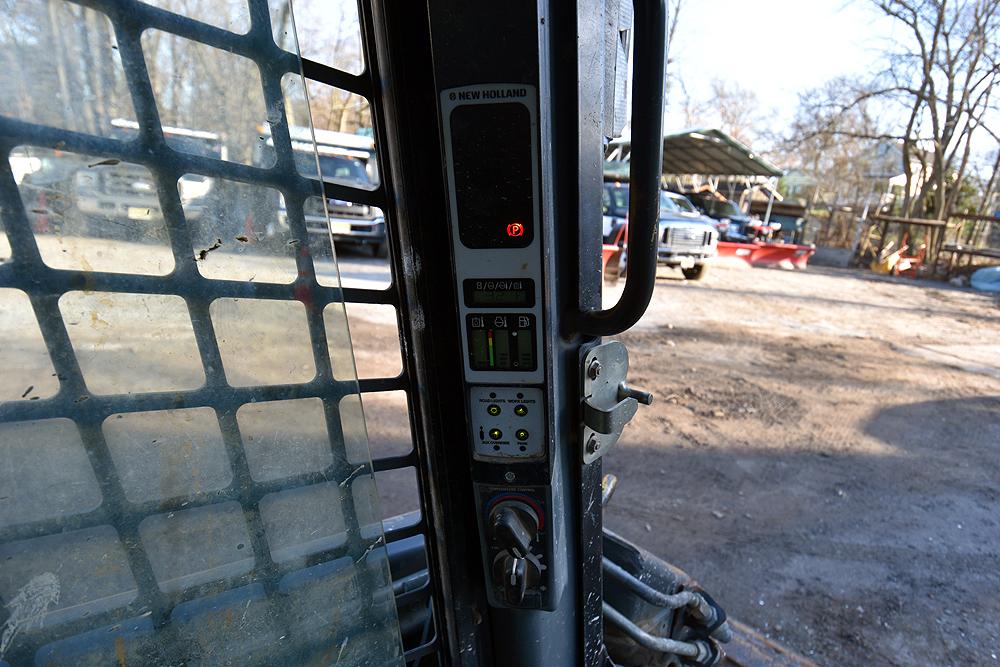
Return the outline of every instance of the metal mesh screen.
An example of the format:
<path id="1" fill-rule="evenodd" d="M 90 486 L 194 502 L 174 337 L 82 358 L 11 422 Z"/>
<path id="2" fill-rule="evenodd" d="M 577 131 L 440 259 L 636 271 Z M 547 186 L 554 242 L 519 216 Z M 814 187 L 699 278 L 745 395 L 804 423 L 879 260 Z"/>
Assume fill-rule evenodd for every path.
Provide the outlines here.
<path id="1" fill-rule="evenodd" d="M 51 75 L 66 95 L 63 122 L 44 120 L 38 109 L 0 107 L 0 201 L 5 239 L 0 239 L 0 294 L 7 304 L 0 329 L 15 364 L 33 354 L 52 372 L 33 375 L 29 386 L 0 396 L 0 444 L 5 488 L 0 490 L 0 592 L 7 614 L 0 634 L 0 664 L 391 664 L 433 651 L 435 640 L 425 631 L 422 645 L 402 655 L 385 545 L 423 532 L 423 519 L 395 521 L 383 535 L 372 483 L 374 473 L 414 466 L 414 452 L 371 461 L 362 427 L 344 422 L 342 398 L 370 392 L 409 390 L 405 369 L 397 378 L 354 379 L 353 361 L 326 314 L 346 301 L 396 305 L 396 291 L 343 288 L 316 269 L 317 241 L 307 230 L 306 200 L 318 195 L 370 206 L 385 206 L 388 186 L 383 182 L 369 189 L 322 180 L 296 162 L 281 78 L 301 75 L 371 98 L 375 72 L 354 75 L 307 61 L 276 45 L 267 0 L 249 0 L 244 35 L 130 0 L 49 1 L 39 17 L 69 5 L 80 19 L 77 39 L 95 36 L 94 22 L 107 21 L 124 76 L 95 81 L 100 90 L 67 90 L 63 71 Z M 241 139 L 175 131 L 162 122 L 167 87 L 150 79 L 150 40 L 159 33 L 187 40 L 205 54 L 224 54 L 256 73 L 266 126 Z M 103 192 L 155 192 L 155 199 L 94 200 L 83 217 L 61 217 L 59 197 L 39 198 L 26 183 L 25 170 L 75 160 L 73 208 L 88 209 L 82 189 L 93 176 Z M 197 220 L 210 218 L 190 195 L 207 181 L 224 193 L 226 220 L 247 220 L 224 239 Z M 282 218 L 276 234 L 259 245 L 269 250 L 239 256 L 260 219 Z M 101 118 L 74 115 L 75 95 L 107 100 Z M 174 476 L 155 475 L 144 463 L 168 447 L 182 453 L 164 464 Z M 427 582 L 395 586 L 400 605 L 427 597 Z M 282 453 L 273 434 L 295 428 L 305 444 Z M 274 342 L 297 347 L 278 370 L 267 362 Z M 52 240 L 81 233 L 90 240 L 69 253 Z M 229 264 L 213 274 L 205 258 L 230 251 Z M 83 68 L 99 46 L 94 39 L 80 54 Z M 45 81 L 1 82 L 29 90 Z M 23 44 L 16 34 L 2 48 L 16 52 Z M 228 156 L 215 142 L 240 148 Z"/>

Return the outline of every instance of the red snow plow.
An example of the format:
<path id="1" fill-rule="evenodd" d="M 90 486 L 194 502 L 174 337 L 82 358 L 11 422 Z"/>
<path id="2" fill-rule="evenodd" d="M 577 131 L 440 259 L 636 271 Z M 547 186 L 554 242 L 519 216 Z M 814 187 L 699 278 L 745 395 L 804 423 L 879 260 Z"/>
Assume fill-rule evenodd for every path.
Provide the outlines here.
<path id="1" fill-rule="evenodd" d="M 719 258 L 735 258 L 743 261 L 752 266 L 775 266 L 788 269 L 806 269 L 809 258 L 815 253 L 815 247 L 806 245 L 787 243 L 743 243 L 719 241 L 717 245 Z M 620 242 L 625 236 L 625 225 L 619 231 L 615 242 L 602 244 L 602 267 L 606 279 L 613 281 L 618 278 L 624 244 Z"/>
<path id="2" fill-rule="evenodd" d="M 777 266 L 783 268 L 805 269 L 809 259 L 815 252 L 815 247 L 789 243 L 741 243 L 719 241 L 718 246 L 718 257 L 732 257 L 742 260 L 752 266 Z"/>

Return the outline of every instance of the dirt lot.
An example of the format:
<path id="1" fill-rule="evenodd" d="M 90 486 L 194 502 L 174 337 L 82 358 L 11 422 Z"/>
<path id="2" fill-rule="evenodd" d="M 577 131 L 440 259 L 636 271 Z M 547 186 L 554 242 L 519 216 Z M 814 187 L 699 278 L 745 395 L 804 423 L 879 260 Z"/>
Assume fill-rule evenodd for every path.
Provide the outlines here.
<path id="1" fill-rule="evenodd" d="M 640 412 L 604 465 L 622 481 L 606 515 L 606 525 L 689 571 L 720 599 L 732 615 L 825 665 L 991 665 L 1000 655 L 1000 395 L 1000 305 L 989 297 L 936 284 L 877 278 L 867 273 L 814 267 L 805 272 L 717 267 L 702 283 L 687 283 L 671 270 L 662 271 L 652 305 L 642 323 L 622 338 L 632 351 L 632 383 L 657 395 L 655 405 Z M 361 374 L 377 372 L 393 334 L 381 316 L 358 310 L 351 320 Z M 374 449 L 385 451 L 406 434 L 397 410 L 385 398 L 367 409 Z M 384 512 L 409 508 L 415 500 L 402 473 L 380 485 Z M 341 263 L 350 281 L 353 260 Z"/>
<path id="2" fill-rule="evenodd" d="M 731 614 L 826 665 L 986 665 L 1000 657 L 1000 363 L 1000 305 L 989 297 L 936 285 L 880 279 L 866 273 L 815 268 L 804 273 L 729 268 L 715 271 L 701 284 L 686 283 L 669 271 L 662 273 L 651 309 L 641 324 L 622 338 L 631 350 L 633 384 L 656 393 L 657 403 L 641 412 L 604 464 L 622 480 L 607 514 L 605 524 L 686 569 L 720 597 Z"/>

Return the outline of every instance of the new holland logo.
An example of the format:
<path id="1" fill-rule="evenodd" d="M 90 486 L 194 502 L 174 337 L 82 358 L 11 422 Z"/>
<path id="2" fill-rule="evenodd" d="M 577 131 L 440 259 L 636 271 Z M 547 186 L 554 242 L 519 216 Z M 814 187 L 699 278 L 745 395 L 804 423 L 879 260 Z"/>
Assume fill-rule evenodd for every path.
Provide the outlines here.
<path id="1" fill-rule="evenodd" d="M 482 99 L 497 99 L 522 98 L 527 96 L 527 88 L 496 88 L 498 89 L 471 90 L 449 93 L 449 99 L 453 101 L 474 101 Z"/>

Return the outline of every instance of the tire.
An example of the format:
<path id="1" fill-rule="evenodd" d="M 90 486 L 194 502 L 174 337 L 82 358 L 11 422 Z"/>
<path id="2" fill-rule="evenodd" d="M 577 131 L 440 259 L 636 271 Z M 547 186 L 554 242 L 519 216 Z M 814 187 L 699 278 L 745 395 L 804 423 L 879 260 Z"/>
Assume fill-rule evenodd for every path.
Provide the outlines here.
<path id="1" fill-rule="evenodd" d="M 386 242 L 380 242 L 372 245 L 372 256 L 385 259 L 388 255 L 388 247 Z"/>
<path id="2" fill-rule="evenodd" d="M 689 268 L 682 268 L 681 270 L 685 279 L 694 281 L 701 280 L 707 272 L 708 268 L 706 264 L 699 264 Z"/>

